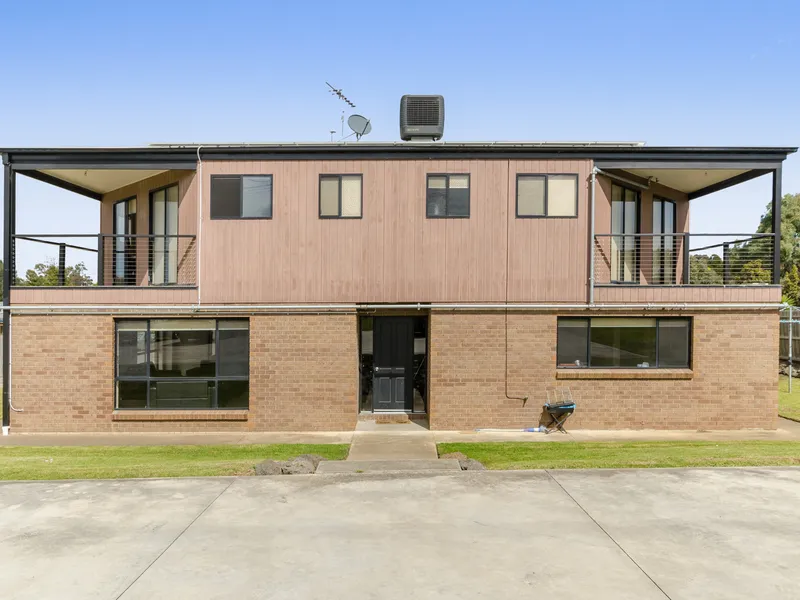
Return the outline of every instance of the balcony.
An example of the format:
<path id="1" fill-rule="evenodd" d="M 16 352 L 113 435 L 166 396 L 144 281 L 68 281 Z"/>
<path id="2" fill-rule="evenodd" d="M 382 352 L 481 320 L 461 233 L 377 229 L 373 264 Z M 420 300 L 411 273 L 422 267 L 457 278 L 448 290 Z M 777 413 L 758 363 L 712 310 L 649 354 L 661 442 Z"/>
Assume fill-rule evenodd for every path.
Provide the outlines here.
<path id="1" fill-rule="evenodd" d="M 644 302 L 663 301 L 708 302 L 780 302 L 780 287 L 775 284 L 774 245 L 776 236 L 772 233 L 740 234 L 735 233 L 719 234 L 689 233 L 659 234 L 645 233 L 641 234 L 596 234 L 593 246 L 594 285 L 597 290 L 596 301 Z"/>
<path id="2" fill-rule="evenodd" d="M 127 303 L 170 302 L 192 302 L 197 279 L 197 247 L 195 235 L 127 235 L 105 234 L 14 234 L 12 238 L 11 270 L 12 274 L 12 300 L 17 304 L 122 302 Z M 22 245 L 49 246 L 53 252 L 45 261 L 26 265 L 20 270 L 17 261 Z"/>

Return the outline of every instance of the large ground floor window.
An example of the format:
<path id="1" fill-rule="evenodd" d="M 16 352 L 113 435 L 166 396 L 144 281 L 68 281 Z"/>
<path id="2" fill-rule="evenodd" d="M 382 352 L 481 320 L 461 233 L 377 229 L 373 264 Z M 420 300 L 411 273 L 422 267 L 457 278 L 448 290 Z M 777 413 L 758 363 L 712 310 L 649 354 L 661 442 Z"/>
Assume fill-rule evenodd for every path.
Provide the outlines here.
<path id="1" fill-rule="evenodd" d="M 604 317 L 592 318 L 570 318 L 558 318 L 557 367 L 644 368 L 688 368 L 690 364 L 691 342 L 691 318 Z"/>
<path id="2" fill-rule="evenodd" d="M 237 409 L 248 408 L 249 394 L 249 322 L 244 319 L 188 319 L 119 320 L 116 324 L 116 408 L 121 409 Z"/>

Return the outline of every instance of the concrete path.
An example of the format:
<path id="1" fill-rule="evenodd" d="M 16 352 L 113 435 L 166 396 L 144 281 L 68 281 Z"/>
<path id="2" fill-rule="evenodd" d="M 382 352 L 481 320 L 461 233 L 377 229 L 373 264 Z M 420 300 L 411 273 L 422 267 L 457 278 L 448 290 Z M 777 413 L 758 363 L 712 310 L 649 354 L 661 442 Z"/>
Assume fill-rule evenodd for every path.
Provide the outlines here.
<path id="1" fill-rule="evenodd" d="M 357 433 L 371 433 L 386 432 L 396 435 L 419 431 L 419 427 L 414 424 L 414 430 L 402 429 L 408 425 L 379 425 L 360 422 L 357 431 L 333 432 L 269 432 L 247 433 L 166 433 L 24 434 L 14 433 L 7 436 L 0 436 L 0 445 L 43 446 L 133 446 L 172 445 L 248 444 L 297 443 L 351 443 Z M 778 428 L 774 430 L 695 431 L 627 430 L 569 430 L 568 434 L 555 433 L 547 435 L 540 433 L 453 431 L 428 431 L 435 443 L 446 442 L 526 441 L 537 442 L 602 441 L 714 441 L 758 440 L 800 441 L 800 423 L 779 418 Z"/>
<path id="2" fill-rule="evenodd" d="M 395 424 L 377 424 L 373 422 L 360 421 L 353 436 L 348 457 L 348 461 L 381 461 L 436 460 L 438 456 L 434 434 L 429 430 L 415 423 Z"/>
<path id="3" fill-rule="evenodd" d="M 0 484 L 0 574 L 3 600 L 44 599 L 270 599 L 302 600 L 536 598 L 616 600 L 784 599 L 800 597 L 800 469 L 750 469 L 488 472 L 408 476 L 320 475 L 284 477 L 12 483 Z"/>

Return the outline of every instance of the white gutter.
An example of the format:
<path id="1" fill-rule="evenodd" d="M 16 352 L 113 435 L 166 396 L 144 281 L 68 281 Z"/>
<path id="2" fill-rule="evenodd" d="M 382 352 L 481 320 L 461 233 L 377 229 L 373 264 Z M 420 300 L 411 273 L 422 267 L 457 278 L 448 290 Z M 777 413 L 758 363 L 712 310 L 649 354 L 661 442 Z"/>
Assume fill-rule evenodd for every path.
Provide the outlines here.
<path id="1" fill-rule="evenodd" d="M 296 305 L 282 304 L 246 305 L 121 305 L 14 305 L 1 307 L 2 309 L 17 312 L 43 312 L 50 313 L 83 311 L 89 314 L 98 311 L 138 313 L 168 312 L 207 313 L 246 313 L 268 311 L 292 313 L 300 311 L 331 312 L 366 310 L 507 310 L 667 310 L 710 309 L 779 309 L 782 303 L 654 303 L 632 304 L 537 304 L 507 303 L 403 303 L 401 304 L 300 304 Z"/>
<path id="2" fill-rule="evenodd" d="M 589 293 L 588 301 L 589 305 L 594 305 L 594 300 L 595 264 L 594 265 L 595 244 L 594 240 L 595 236 L 595 205 L 596 183 L 596 176 L 599 169 L 594 166 L 591 173 L 591 181 L 589 205 L 590 223 L 589 246 L 589 260 L 590 264 L 589 283 Z"/>
<path id="3" fill-rule="evenodd" d="M 202 146 L 197 146 L 197 163 L 196 175 L 198 183 L 197 222 L 196 266 L 197 300 L 197 305 L 201 305 L 201 266 L 202 262 L 201 247 L 203 215 L 203 176 L 202 161 L 200 155 Z"/>

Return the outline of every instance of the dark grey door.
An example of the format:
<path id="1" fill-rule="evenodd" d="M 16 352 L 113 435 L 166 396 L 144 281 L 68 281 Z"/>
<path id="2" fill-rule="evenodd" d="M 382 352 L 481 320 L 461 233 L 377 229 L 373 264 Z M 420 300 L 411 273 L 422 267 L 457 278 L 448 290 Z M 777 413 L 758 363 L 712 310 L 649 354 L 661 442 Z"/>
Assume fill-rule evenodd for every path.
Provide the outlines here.
<path id="1" fill-rule="evenodd" d="M 377 411 L 400 410 L 411 411 L 413 407 L 413 348 L 414 340 L 413 317 L 374 317 L 374 340 L 373 409 Z"/>

